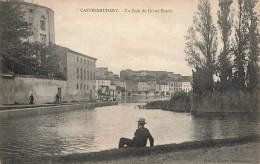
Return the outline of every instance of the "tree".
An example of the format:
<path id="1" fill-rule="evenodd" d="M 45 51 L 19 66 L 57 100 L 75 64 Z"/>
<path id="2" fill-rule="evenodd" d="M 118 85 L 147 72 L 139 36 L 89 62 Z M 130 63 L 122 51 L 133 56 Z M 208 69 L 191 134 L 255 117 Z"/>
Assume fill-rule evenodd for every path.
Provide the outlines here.
<path id="1" fill-rule="evenodd" d="M 11 71 L 15 72 L 19 69 L 15 69 L 16 66 L 20 64 L 19 58 L 23 49 L 23 48 L 28 45 L 22 45 L 22 41 L 32 35 L 31 27 L 29 23 L 24 20 L 23 13 L 21 9 L 21 4 L 19 1 L 15 0 L 8 0 L 4 1 L 1 1 L 0 4 L 0 41 L 1 45 L 0 50 L 1 58 L 4 66 L 9 68 Z"/>
<path id="2" fill-rule="evenodd" d="M 238 14 L 238 22 L 236 23 L 235 32 L 235 41 L 233 44 L 233 48 L 235 57 L 234 62 L 234 67 L 235 69 L 232 81 L 234 88 L 238 90 L 245 90 L 245 70 L 246 60 L 247 40 L 247 36 L 246 32 L 247 32 L 246 26 L 247 18 L 246 20 L 245 9 L 245 1 L 243 0 L 238 0 L 238 5 L 239 9 Z"/>
<path id="3" fill-rule="evenodd" d="M 248 21 L 245 25 L 247 29 L 248 33 L 246 34 L 248 34 L 247 39 L 248 37 L 248 54 L 247 59 L 248 57 L 247 73 L 246 77 L 247 83 L 247 90 L 250 92 L 252 92 L 258 89 L 259 83 L 259 76 L 258 72 L 259 68 L 258 66 L 259 56 L 260 51 L 259 48 L 260 37 L 258 29 L 258 21 L 259 21 L 257 13 L 254 10 L 258 0 L 252 0 L 250 1 L 245 1 L 244 4 L 245 2 L 244 8 L 246 17 Z"/>
<path id="4" fill-rule="evenodd" d="M 221 32 L 221 37 L 223 44 L 223 48 L 221 49 L 220 54 L 218 58 L 218 63 L 217 72 L 219 75 L 220 81 L 218 84 L 218 88 L 223 91 L 224 89 L 224 91 L 230 88 L 232 77 L 232 67 L 230 59 L 231 59 L 231 49 L 230 40 L 231 30 L 233 22 L 232 18 L 233 16 L 230 12 L 230 7 L 232 3 L 232 0 L 219 0 L 219 11 L 217 12 L 218 18 L 218 22 L 219 28 Z"/>
<path id="5" fill-rule="evenodd" d="M 201 73 L 197 74 L 201 77 L 198 78 L 206 80 L 203 87 L 206 88 L 206 92 L 213 92 L 213 78 L 215 63 L 215 57 L 217 49 L 217 31 L 212 19 L 211 12 L 211 6 L 208 0 L 199 0 L 198 9 L 193 18 L 193 25 L 189 28 L 186 37 L 185 35 L 186 41 L 185 51 L 186 55 L 186 60 L 190 66 L 195 68 L 195 72 L 201 69 Z M 194 84 L 195 86 L 198 84 Z"/>

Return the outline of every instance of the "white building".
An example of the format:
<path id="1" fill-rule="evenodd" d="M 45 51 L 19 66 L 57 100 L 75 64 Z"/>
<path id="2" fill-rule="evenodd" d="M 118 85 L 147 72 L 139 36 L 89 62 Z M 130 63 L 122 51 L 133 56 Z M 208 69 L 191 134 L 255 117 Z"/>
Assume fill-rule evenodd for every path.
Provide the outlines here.
<path id="1" fill-rule="evenodd" d="M 100 79 L 96 79 L 96 90 L 98 90 L 102 88 L 103 87 L 108 87 L 109 90 L 111 87 L 111 80 L 107 79 L 98 78 Z"/>
<path id="2" fill-rule="evenodd" d="M 182 91 L 186 92 L 186 93 L 190 92 L 192 88 L 191 83 L 192 82 L 190 82 L 184 81 L 186 82 L 182 82 Z"/>
<path id="3" fill-rule="evenodd" d="M 156 84 L 156 90 L 154 91 L 161 93 L 165 95 L 169 92 L 169 85 L 165 84 Z"/>
<path id="4" fill-rule="evenodd" d="M 172 95 L 177 92 L 181 92 L 182 90 L 182 82 L 178 81 L 170 81 L 168 82 L 170 94 Z"/>
<path id="5" fill-rule="evenodd" d="M 141 92 L 146 91 L 148 91 L 148 87 L 149 87 L 147 83 L 148 82 L 138 82 L 138 91 L 143 91 Z"/>
<path id="6" fill-rule="evenodd" d="M 115 84 L 115 85 L 126 89 L 126 82 L 118 80 L 116 80 L 112 82 Z"/>

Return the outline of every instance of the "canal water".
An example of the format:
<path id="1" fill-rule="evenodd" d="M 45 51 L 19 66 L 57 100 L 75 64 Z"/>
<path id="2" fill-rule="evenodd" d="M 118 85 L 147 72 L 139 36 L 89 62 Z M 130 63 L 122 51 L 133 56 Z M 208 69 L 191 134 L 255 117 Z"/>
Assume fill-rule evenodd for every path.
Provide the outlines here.
<path id="1" fill-rule="evenodd" d="M 145 118 L 147 123 L 146 126 L 150 131 L 153 136 L 155 141 L 155 145 L 175 143 L 179 143 L 187 141 L 193 141 L 209 139 L 218 139 L 243 136 L 256 133 L 259 126 L 256 115 L 233 114 L 223 115 L 192 115 L 188 113 L 178 113 L 160 110 L 160 109 L 155 110 L 141 109 L 139 107 L 144 104 L 146 100 L 140 101 L 137 103 L 132 103 L 135 101 L 127 101 L 123 100 L 118 106 L 101 107 L 93 109 L 86 109 L 56 114 L 42 115 L 31 117 L 25 117 L 17 119 L 0 119 L 0 161 L 7 160 L 11 158 L 18 158 L 21 160 L 27 156 L 58 155 L 92 152 L 109 149 L 117 148 L 120 137 L 132 138 L 137 126 L 137 120 L 141 117 Z"/>

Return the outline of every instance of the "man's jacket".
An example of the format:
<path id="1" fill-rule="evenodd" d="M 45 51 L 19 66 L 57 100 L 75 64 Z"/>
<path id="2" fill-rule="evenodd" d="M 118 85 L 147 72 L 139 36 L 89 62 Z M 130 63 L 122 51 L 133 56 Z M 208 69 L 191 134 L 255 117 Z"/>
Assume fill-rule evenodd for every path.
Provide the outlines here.
<path id="1" fill-rule="evenodd" d="M 136 131 L 134 135 L 136 136 L 133 139 L 133 146 L 136 147 L 145 147 L 147 143 L 147 139 L 149 138 L 150 143 L 150 147 L 153 147 L 154 141 L 154 140 L 150 133 L 148 129 L 142 126 L 140 126 Z"/>

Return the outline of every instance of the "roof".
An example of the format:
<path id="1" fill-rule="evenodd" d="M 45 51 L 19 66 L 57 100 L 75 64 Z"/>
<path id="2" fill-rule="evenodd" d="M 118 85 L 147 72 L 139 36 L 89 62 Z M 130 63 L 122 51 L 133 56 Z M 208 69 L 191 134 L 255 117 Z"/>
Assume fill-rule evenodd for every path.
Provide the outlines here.
<path id="1" fill-rule="evenodd" d="M 182 76 L 182 82 L 192 82 L 192 77 L 190 76 Z"/>
<path id="2" fill-rule="evenodd" d="M 43 8 L 50 10 L 54 12 L 51 8 L 41 5 L 33 3 L 31 3 L 22 1 L 20 2 L 22 5 L 26 5 L 27 7 L 27 5 L 40 7 Z"/>
<path id="3" fill-rule="evenodd" d="M 57 47 L 65 49 L 67 52 L 70 52 L 80 56 L 89 58 L 90 59 L 97 60 L 97 59 L 84 54 L 77 52 L 66 47 L 55 44 L 56 47 L 57 45 Z"/>
<path id="4" fill-rule="evenodd" d="M 67 50 L 70 52 L 76 54 L 80 56 L 89 58 L 90 59 L 97 60 L 97 59 L 84 54 L 74 51 L 70 49 Z"/>

